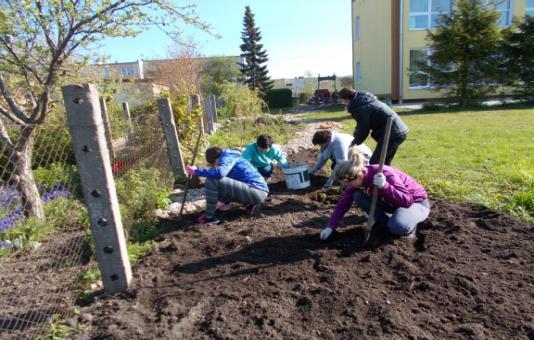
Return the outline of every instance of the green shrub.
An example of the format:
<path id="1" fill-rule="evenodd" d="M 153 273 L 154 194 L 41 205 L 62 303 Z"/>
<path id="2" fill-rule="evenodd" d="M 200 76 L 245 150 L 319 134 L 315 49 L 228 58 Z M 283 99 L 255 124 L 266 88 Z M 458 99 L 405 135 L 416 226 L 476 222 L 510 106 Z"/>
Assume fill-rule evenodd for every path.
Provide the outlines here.
<path id="1" fill-rule="evenodd" d="M 311 94 L 307 93 L 300 93 L 298 96 L 298 103 L 301 104 L 306 104 L 311 97 Z"/>
<path id="2" fill-rule="evenodd" d="M 292 107 L 292 92 L 290 89 L 282 88 L 280 89 L 272 89 L 266 92 L 265 96 L 265 100 L 267 104 L 270 109 Z"/>
<path id="3" fill-rule="evenodd" d="M 58 162 L 49 165 L 48 168 L 43 167 L 39 167 L 33 171 L 33 174 L 35 181 L 43 186 L 41 189 L 43 191 L 50 190 L 55 184 L 64 183 L 69 191 L 75 196 L 81 198 L 82 193 L 81 186 L 81 181 L 77 166 Z"/>

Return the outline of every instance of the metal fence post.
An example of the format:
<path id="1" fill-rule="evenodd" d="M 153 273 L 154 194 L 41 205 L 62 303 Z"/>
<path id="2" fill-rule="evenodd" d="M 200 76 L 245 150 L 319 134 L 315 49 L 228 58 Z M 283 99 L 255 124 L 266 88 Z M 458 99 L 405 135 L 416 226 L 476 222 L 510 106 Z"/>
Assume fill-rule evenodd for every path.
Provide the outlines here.
<path id="1" fill-rule="evenodd" d="M 100 97 L 100 107 L 102 116 L 102 120 L 104 124 L 105 134 L 108 148 L 109 154 L 112 160 L 114 160 L 115 156 L 113 146 L 113 139 L 110 124 L 109 117 L 105 100 L 103 97 Z"/>
<path id="2" fill-rule="evenodd" d="M 111 164 L 96 87 L 91 84 L 85 84 L 81 86 L 71 85 L 62 87 L 62 91 L 67 115 L 67 122 L 70 130 L 84 194 L 84 198 L 89 214 L 95 246 L 96 254 L 104 286 L 106 292 L 113 293 L 127 290 L 132 278 L 131 266 L 128 258 L 124 233 L 115 186 L 112 174 Z"/>
<path id="3" fill-rule="evenodd" d="M 185 167 L 176 128 L 170 101 L 167 97 L 163 99 L 158 99 L 157 104 L 164 133 L 167 146 L 168 157 L 175 177 L 182 176 L 186 176 L 185 171 Z"/>
<path id="4" fill-rule="evenodd" d="M 131 116 L 128 102 L 123 102 L 122 104 L 125 120 L 127 121 L 129 130 L 129 133 L 132 134 L 134 133 L 132 119 L 131 121 Z"/>

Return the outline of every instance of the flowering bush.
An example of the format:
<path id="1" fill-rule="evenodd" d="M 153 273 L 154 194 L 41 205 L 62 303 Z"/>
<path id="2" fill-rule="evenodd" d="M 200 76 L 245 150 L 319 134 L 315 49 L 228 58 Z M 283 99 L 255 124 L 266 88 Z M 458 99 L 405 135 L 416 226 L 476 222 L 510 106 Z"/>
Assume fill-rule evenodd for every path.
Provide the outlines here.
<path id="1" fill-rule="evenodd" d="M 20 194 L 13 185 L 0 184 L 0 248 L 24 248 L 27 244 L 33 247 L 38 246 L 32 238 L 39 230 L 43 229 L 46 223 L 38 223 L 35 219 L 29 218 L 25 219 L 24 212 L 20 199 Z M 47 203 L 57 200 L 59 198 L 67 198 L 72 196 L 63 183 L 58 183 L 43 191 L 41 198 L 45 206 L 45 215 L 49 218 L 51 209 L 47 209 Z M 43 189 L 43 185 L 39 185 L 39 189 Z"/>

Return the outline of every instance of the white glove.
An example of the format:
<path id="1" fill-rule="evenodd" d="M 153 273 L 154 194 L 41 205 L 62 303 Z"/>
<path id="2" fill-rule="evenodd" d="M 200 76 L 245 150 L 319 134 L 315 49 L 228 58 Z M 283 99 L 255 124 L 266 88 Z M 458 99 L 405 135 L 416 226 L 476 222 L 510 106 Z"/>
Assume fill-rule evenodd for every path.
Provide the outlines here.
<path id="1" fill-rule="evenodd" d="M 385 176 L 381 173 L 376 173 L 373 180 L 373 184 L 380 189 L 383 188 L 386 182 L 386 180 Z"/>
<path id="2" fill-rule="evenodd" d="M 320 234 L 320 238 L 321 240 L 325 240 L 332 234 L 333 230 L 332 228 L 328 227 L 327 227 L 323 229 Z"/>
<path id="3" fill-rule="evenodd" d="M 328 179 L 323 186 L 325 188 L 330 188 L 333 184 L 334 180 L 332 178 L 328 178 Z"/>

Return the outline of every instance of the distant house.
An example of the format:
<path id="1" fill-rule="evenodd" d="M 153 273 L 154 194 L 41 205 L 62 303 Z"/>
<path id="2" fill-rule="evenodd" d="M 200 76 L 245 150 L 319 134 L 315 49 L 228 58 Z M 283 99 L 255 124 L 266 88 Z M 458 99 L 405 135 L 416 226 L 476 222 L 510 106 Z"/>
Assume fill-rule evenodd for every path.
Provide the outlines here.
<path id="1" fill-rule="evenodd" d="M 195 77 L 204 63 L 215 58 L 229 58 L 234 59 L 236 63 L 242 62 L 242 57 L 232 56 L 226 57 L 211 57 L 179 59 L 140 60 L 132 62 L 103 63 L 91 65 L 92 69 L 96 71 L 98 78 L 115 82 L 119 88 L 117 92 L 113 97 L 113 101 L 118 102 L 126 101 L 133 106 L 155 101 L 162 91 L 169 90 L 168 84 L 175 78 L 188 77 Z M 199 79 L 187 79 L 192 82 L 196 82 Z"/>
<path id="2" fill-rule="evenodd" d="M 454 4 L 453 0 L 352 0 L 352 29 L 354 86 L 397 101 L 433 98 L 440 97 L 439 93 L 429 90 L 433 87 L 428 77 L 418 69 L 416 61 L 427 58 L 429 51 L 425 38 L 428 30 L 436 28 L 436 21 L 440 15 L 451 13 Z M 497 3 L 495 10 L 500 13 L 500 26 L 505 27 L 510 25 L 514 16 L 534 15 L 534 0 L 503 0 Z"/>

